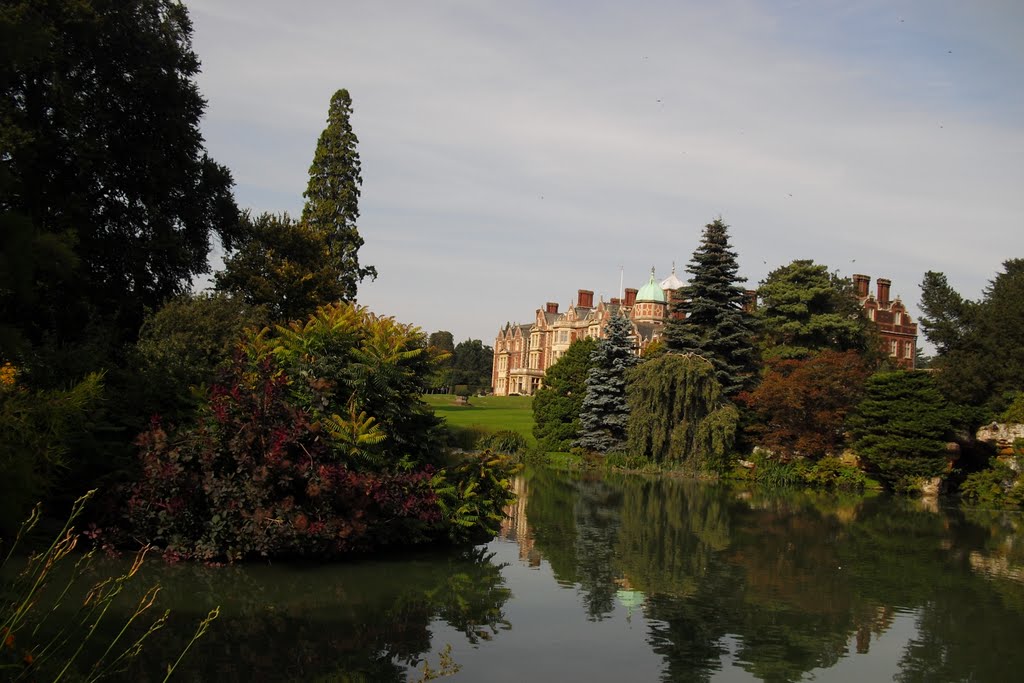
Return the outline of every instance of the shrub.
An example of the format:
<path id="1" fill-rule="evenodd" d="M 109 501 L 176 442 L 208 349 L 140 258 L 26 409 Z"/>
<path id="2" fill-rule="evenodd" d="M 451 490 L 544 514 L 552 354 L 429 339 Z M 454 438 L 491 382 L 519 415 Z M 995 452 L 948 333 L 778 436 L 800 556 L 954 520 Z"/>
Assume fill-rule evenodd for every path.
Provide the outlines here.
<path id="1" fill-rule="evenodd" d="M 497 453 L 512 455 L 517 455 L 525 452 L 528 446 L 526 438 L 519 433 L 511 430 L 500 430 L 483 438 L 478 444 L 479 448 L 492 450 Z"/>
<path id="2" fill-rule="evenodd" d="M 214 385 L 196 425 L 169 436 L 157 420 L 137 441 L 142 451 L 142 477 L 130 488 L 126 512 L 134 535 L 163 546 L 176 557 L 235 560 L 253 556 L 334 555 L 397 543 L 422 541 L 437 534 L 441 515 L 431 483 L 434 472 L 431 467 L 409 472 L 358 472 L 374 442 L 359 437 L 374 434 L 374 424 L 358 414 L 352 422 L 335 415 L 335 432 L 349 430 L 348 439 L 332 438 L 305 410 L 289 403 L 291 380 L 268 357 L 253 366 L 235 363 L 220 383 Z"/>
<path id="3" fill-rule="evenodd" d="M 614 452 L 608 454 L 605 459 L 605 465 L 610 468 L 618 468 L 632 470 L 638 470 L 647 468 L 653 464 L 649 459 L 641 455 L 637 455 L 624 452 Z"/>
<path id="4" fill-rule="evenodd" d="M 1009 465 L 997 461 L 993 467 L 970 474 L 961 485 L 960 492 L 963 499 L 971 504 L 995 507 L 1021 507 L 1024 503 L 1024 487 L 1018 482 L 1019 476 Z"/>
<path id="5" fill-rule="evenodd" d="M 852 465 L 845 464 L 837 457 L 825 457 L 805 469 L 802 473 L 805 482 L 812 486 L 822 488 L 833 488 L 850 490 L 867 488 L 871 485 L 871 481 L 863 471 Z"/>
<path id="6" fill-rule="evenodd" d="M 232 358 L 235 346 L 242 340 L 242 331 L 249 327 L 261 328 L 265 323 L 268 314 L 264 308 L 248 306 L 242 300 L 222 294 L 213 295 L 199 294 L 183 296 L 171 301 L 145 320 L 132 356 L 132 369 L 138 379 L 144 413 L 147 418 L 154 413 L 176 420 L 195 409 L 198 401 L 193 387 L 209 384 L 215 379 L 218 366 Z"/>
<path id="7" fill-rule="evenodd" d="M 799 460 L 783 462 L 760 453 L 753 455 L 754 468 L 751 478 L 759 483 L 773 487 L 783 487 L 798 486 L 804 483 L 804 470 L 806 463 Z"/>
<path id="8" fill-rule="evenodd" d="M 512 490 L 512 477 L 522 469 L 511 457 L 486 450 L 480 453 L 467 456 L 454 466 L 434 477 L 433 483 L 446 524 L 449 539 L 456 543 L 477 542 L 490 538 L 497 534 L 505 517 L 504 509 L 515 501 L 516 497 Z"/>
<path id="9" fill-rule="evenodd" d="M 1000 417 L 1000 422 L 1009 423 L 1024 424 L 1024 392 L 1015 392 L 1012 401 L 1007 409 Z"/>
<path id="10" fill-rule="evenodd" d="M 102 375 L 92 374 L 68 390 L 32 391 L 18 382 L 18 373 L 12 364 L 5 363 L 0 376 L 0 471 L 4 475 L 0 479 L 0 535 L 9 536 L 14 532 L 33 504 L 55 485 L 68 466 L 67 456 L 74 438 L 87 428 L 91 410 L 98 402 L 102 394 Z"/>
<path id="11" fill-rule="evenodd" d="M 467 451 L 478 449 L 480 443 L 492 434 L 491 430 L 481 425 L 467 425 L 469 426 L 447 424 L 446 428 L 447 434 L 447 444 L 451 447 Z"/>

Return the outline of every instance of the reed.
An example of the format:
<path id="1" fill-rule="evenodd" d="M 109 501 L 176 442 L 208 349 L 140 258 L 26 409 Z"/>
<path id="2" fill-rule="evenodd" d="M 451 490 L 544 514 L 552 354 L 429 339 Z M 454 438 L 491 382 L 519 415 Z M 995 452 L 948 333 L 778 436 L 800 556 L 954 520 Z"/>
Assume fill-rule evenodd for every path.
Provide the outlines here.
<path id="1" fill-rule="evenodd" d="M 74 525 L 94 493 L 94 489 L 76 500 L 64 526 L 45 550 L 29 556 L 24 567 L 4 589 L 4 598 L 0 608 L 0 678 L 7 680 L 50 680 L 56 682 L 67 679 L 97 681 L 124 670 L 142 652 L 145 641 L 165 625 L 170 611 L 153 616 L 154 608 L 160 588 L 157 584 L 145 591 L 123 623 L 106 629 L 114 620 L 112 606 L 136 576 L 143 563 L 148 547 L 141 548 L 129 569 L 119 576 L 104 579 L 92 585 L 79 605 L 71 605 L 94 559 L 95 551 L 75 554 L 78 538 Z M 42 516 L 38 504 L 19 529 L 0 566 L 0 574 L 6 575 L 7 565 L 14 559 L 16 548 L 34 529 Z M 194 642 L 205 633 L 209 625 L 220 613 L 214 608 L 201 623 L 175 663 L 167 668 L 166 681 Z"/>

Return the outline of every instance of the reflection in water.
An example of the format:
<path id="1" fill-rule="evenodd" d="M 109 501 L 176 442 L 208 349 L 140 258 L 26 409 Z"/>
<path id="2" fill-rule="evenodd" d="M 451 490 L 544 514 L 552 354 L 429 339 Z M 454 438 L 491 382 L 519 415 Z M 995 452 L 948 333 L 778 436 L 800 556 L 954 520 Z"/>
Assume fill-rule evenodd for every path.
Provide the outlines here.
<path id="1" fill-rule="evenodd" d="M 451 642 L 461 681 L 577 680 L 790 681 L 802 680 L 1001 681 L 1017 679 L 1024 666 L 1018 635 L 1024 631 L 1024 549 L 1020 514 L 929 509 L 903 499 L 737 489 L 711 483 L 595 474 L 573 475 L 530 469 L 515 483 L 521 499 L 511 508 L 500 538 L 485 546 L 326 566 L 240 566 L 221 568 L 148 565 L 141 585 L 159 581 L 175 622 L 148 651 L 130 680 L 156 679 L 192 634 L 195 622 L 213 605 L 222 604 L 222 615 L 184 663 L 179 680 L 406 681 L 426 656 L 435 664 L 438 652 Z"/>
<path id="2" fill-rule="evenodd" d="M 811 673 L 827 680 L 829 668 L 871 659 L 871 645 L 891 631 L 897 614 L 913 615 L 915 632 L 910 633 L 898 661 L 898 680 L 1004 680 L 1024 668 L 1024 656 L 1013 642 L 1024 626 L 1024 569 L 1016 536 L 1019 515 L 987 519 L 953 510 L 933 511 L 910 501 L 891 498 L 740 491 L 707 483 L 635 477 L 569 477 L 540 469 L 526 474 L 521 484 L 526 503 L 520 501 L 511 519 L 519 538 L 529 537 L 532 562 L 542 555 L 559 581 L 577 588 L 588 619 L 603 619 L 612 612 L 617 595 L 624 606 L 644 613 L 650 647 L 664 660 L 663 677 L 668 680 L 706 680 L 738 668 L 764 681 L 796 681 Z"/>
<path id="3" fill-rule="evenodd" d="M 510 595 L 500 571 L 485 546 L 452 553 L 419 554 L 399 559 L 319 566 L 234 566 L 215 568 L 192 565 L 163 566 L 153 562 L 145 566 L 138 586 L 161 583 L 162 606 L 170 608 L 177 624 L 145 647 L 144 657 L 129 673 L 129 680 L 162 680 L 166 663 L 174 660 L 192 634 L 195 622 L 213 605 L 221 604 L 221 615 L 175 673 L 176 680 L 216 681 L 403 681 L 431 647 L 431 624 L 443 623 L 471 643 L 485 642 L 509 627 L 502 610 Z M 111 566 L 100 566 L 98 576 L 111 571 Z"/>

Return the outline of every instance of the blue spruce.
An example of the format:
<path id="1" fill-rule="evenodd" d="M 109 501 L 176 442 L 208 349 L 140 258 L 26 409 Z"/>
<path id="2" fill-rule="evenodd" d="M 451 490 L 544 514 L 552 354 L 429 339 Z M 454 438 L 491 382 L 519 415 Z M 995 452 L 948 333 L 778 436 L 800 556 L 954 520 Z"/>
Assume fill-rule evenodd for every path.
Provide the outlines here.
<path id="1" fill-rule="evenodd" d="M 627 441 L 628 407 L 626 397 L 626 371 L 638 363 L 639 359 L 633 352 L 633 345 L 630 336 L 632 327 L 628 319 L 618 314 L 614 314 L 607 325 L 604 338 L 599 341 L 591 357 L 591 366 L 586 383 L 587 389 L 580 416 L 580 436 L 574 445 L 592 452 L 606 453 L 625 450 Z"/>

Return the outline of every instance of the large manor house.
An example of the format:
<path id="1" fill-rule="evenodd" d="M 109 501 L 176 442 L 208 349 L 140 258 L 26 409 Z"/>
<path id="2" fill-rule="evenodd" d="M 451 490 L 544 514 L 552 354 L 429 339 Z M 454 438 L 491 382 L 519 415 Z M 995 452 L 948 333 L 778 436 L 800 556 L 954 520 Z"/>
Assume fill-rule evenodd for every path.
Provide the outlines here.
<path id="1" fill-rule="evenodd" d="M 496 336 L 492 374 L 492 386 L 495 395 L 532 395 L 541 387 L 546 369 L 555 362 L 575 340 L 587 338 L 602 339 L 611 316 L 622 314 L 631 321 L 634 353 L 641 354 L 648 345 L 661 337 L 673 298 L 679 288 L 686 284 L 677 277 L 673 266 L 671 275 L 659 281 L 653 268 L 649 280 L 641 289 L 625 288 L 623 297 L 614 297 L 607 301 L 600 299 L 595 306 L 593 290 L 579 290 L 576 302 L 570 304 L 567 310 L 560 312 L 558 303 L 550 302 L 536 311 L 532 322 L 521 324 L 506 323 Z M 917 326 L 899 298 L 890 299 L 890 279 L 877 278 L 875 293 L 870 292 L 871 277 L 855 273 L 852 278 L 856 295 L 868 318 L 875 323 L 885 350 L 901 368 L 914 368 L 917 336 Z M 756 292 L 748 290 L 748 307 L 756 306 Z"/>

